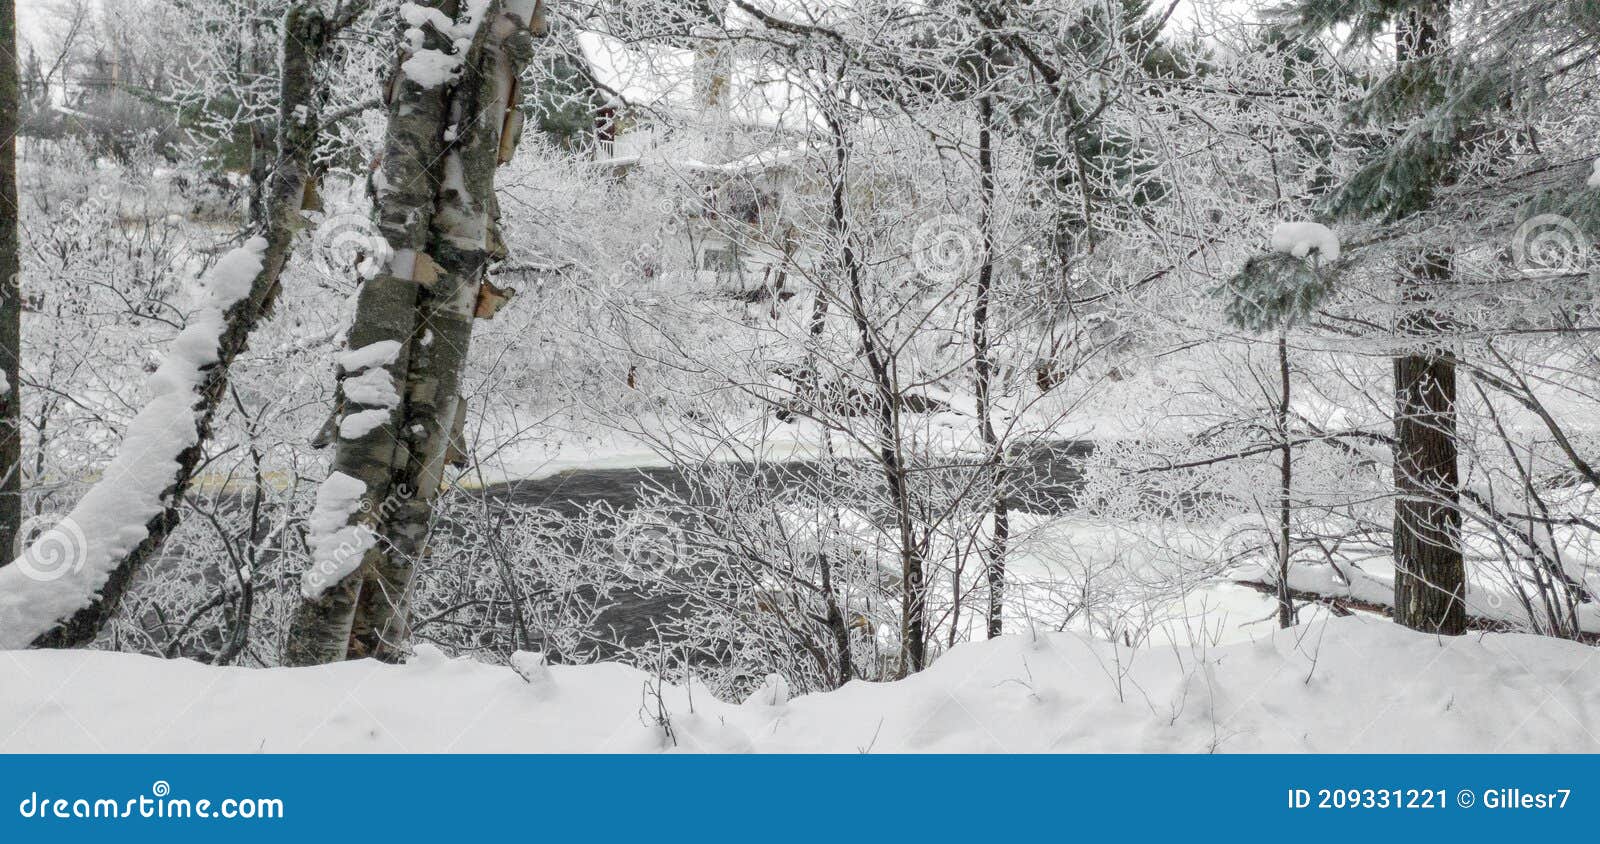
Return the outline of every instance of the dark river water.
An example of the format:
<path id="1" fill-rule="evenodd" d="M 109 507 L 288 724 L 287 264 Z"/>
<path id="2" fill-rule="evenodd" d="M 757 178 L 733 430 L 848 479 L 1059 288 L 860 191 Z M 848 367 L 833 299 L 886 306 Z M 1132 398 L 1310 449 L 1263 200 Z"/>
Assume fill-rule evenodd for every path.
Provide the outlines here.
<path id="1" fill-rule="evenodd" d="M 491 502 L 548 508 L 569 516 L 603 502 L 622 511 L 637 506 L 645 489 L 654 486 L 685 492 L 689 491 L 682 474 L 671 466 L 609 469 L 573 469 L 544 478 L 512 481 L 490 486 L 479 493 Z M 1008 501 L 1014 511 L 1054 516 L 1073 509 L 1082 483 L 1081 461 L 1095 449 L 1088 441 L 1061 441 L 1033 446 L 1013 459 L 1013 474 L 1019 476 L 1018 486 L 1028 489 L 1028 495 Z M 823 472 L 822 464 L 814 461 L 791 461 L 749 470 L 760 474 L 765 485 L 772 490 L 815 486 Z"/>
<path id="2" fill-rule="evenodd" d="M 669 466 L 607 469 L 574 469 L 544 478 L 498 483 L 471 494 L 485 499 L 490 513 L 515 506 L 544 508 L 573 517 L 601 503 L 621 511 L 636 507 L 652 487 L 687 493 L 689 489 L 682 472 Z M 1081 463 L 1095 448 L 1087 441 L 1060 441 L 1031 447 L 1012 458 L 1012 474 L 1028 495 L 1008 501 L 1013 512 L 1055 516 L 1073 510 L 1082 485 Z M 609 595 L 609 605 L 597 621 L 597 637 L 636 646 L 660 638 L 659 625 L 677 617 L 688 598 L 657 582 L 648 589 L 621 588 Z M 826 468 L 816 461 L 792 461 L 749 468 L 770 491 L 817 487 Z M 840 499 L 848 499 L 850 490 L 841 489 Z"/>

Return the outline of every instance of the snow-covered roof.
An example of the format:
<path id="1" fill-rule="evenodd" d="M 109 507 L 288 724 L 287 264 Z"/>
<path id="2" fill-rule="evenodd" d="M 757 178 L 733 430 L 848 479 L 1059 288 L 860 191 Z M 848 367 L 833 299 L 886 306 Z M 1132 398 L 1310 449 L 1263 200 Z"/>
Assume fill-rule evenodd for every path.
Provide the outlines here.
<path id="1" fill-rule="evenodd" d="M 773 147 L 762 149 L 718 163 L 705 162 L 693 159 L 685 159 L 679 163 L 686 169 L 734 175 L 739 175 L 765 171 L 793 162 L 803 155 L 801 150 L 791 147 Z"/>
<path id="2" fill-rule="evenodd" d="M 626 42 L 597 27 L 577 31 L 577 45 L 596 82 L 608 89 L 626 105 L 648 111 L 695 115 L 708 110 L 696 88 L 696 76 L 712 73 L 709 67 L 697 66 L 708 61 L 722 61 L 726 68 L 716 107 L 721 119 L 737 125 L 802 131 L 816 124 L 816 113 L 802 84 L 783 69 L 738 56 L 738 46 L 728 42 L 721 47 L 734 53 L 725 59 L 713 59 L 689 49 L 661 43 Z"/>
<path id="3" fill-rule="evenodd" d="M 627 104 L 650 107 L 672 104 L 687 106 L 693 102 L 693 51 L 655 44 L 627 44 L 619 39 L 598 30 L 579 30 L 576 40 L 583 57 L 596 81 L 607 88 Z"/>

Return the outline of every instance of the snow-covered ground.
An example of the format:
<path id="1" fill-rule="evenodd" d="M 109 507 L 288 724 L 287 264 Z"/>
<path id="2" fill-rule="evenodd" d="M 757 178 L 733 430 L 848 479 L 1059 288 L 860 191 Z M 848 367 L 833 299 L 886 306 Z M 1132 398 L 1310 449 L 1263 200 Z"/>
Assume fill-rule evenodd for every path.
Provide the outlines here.
<path id="1" fill-rule="evenodd" d="M 1593 648 L 1548 638 L 1493 633 L 1443 640 L 1368 618 L 1313 622 L 1251 642 L 1208 648 L 1121 649 L 1071 633 L 1024 634 L 956 647 L 921 675 L 888 684 L 854 682 L 839 690 L 789 699 L 774 681 L 741 706 L 718 701 L 702 690 L 660 685 L 645 672 L 615 664 L 545 668 L 529 655 L 519 655 L 516 669 L 448 658 L 426 647 L 403 667 L 358 660 L 312 668 L 250 670 L 98 651 L 25 651 L 0 653 L 0 751 L 116 752 L 748 752 L 1600 752 L 1600 667 Z"/>

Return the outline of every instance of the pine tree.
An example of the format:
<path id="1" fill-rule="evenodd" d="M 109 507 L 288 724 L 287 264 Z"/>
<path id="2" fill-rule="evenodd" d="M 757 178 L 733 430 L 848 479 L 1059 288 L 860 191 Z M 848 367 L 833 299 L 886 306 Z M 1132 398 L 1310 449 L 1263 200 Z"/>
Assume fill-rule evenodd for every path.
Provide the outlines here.
<path id="1" fill-rule="evenodd" d="M 1340 269 L 1337 237 L 1319 223 L 1293 222 L 1274 232 L 1273 251 L 1249 258 L 1241 269 L 1214 292 L 1223 302 L 1224 316 L 1236 327 L 1248 333 L 1274 336 L 1277 375 L 1276 394 L 1269 397 L 1272 431 L 1278 455 L 1277 524 L 1272 540 L 1276 554 L 1276 585 L 1279 627 L 1293 626 L 1296 616 L 1288 575 L 1293 556 L 1292 525 L 1294 478 L 1294 444 L 1290 421 L 1292 382 L 1289 337 L 1292 328 L 1309 320 L 1333 291 L 1333 281 Z M 1310 122 L 1291 122 L 1286 130 L 1294 145 L 1289 153 L 1306 179 L 1289 197 L 1279 188 L 1279 207 L 1286 201 L 1313 206 L 1331 187 L 1330 160 L 1333 145 L 1328 133 Z M 1317 54 L 1276 26 L 1263 32 L 1257 55 L 1283 59 L 1280 72 L 1283 83 L 1324 81 L 1331 70 L 1318 60 Z M 1308 230 L 1317 236 L 1307 239 Z"/>
<path id="2" fill-rule="evenodd" d="M 1395 62 L 1354 108 L 1352 118 L 1367 129 L 1362 141 L 1373 142 L 1363 163 L 1330 198 L 1329 213 L 1394 226 L 1404 223 L 1428 224 L 1429 214 L 1466 217 L 1475 188 L 1467 163 L 1519 145 L 1538 149 L 1542 143 L 1531 126 L 1533 118 L 1563 106 L 1562 97 L 1593 97 L 1583 76 L 1594 68 L 1600 9 L 1592 0 L 1528 0 L 1488 4 L 1443 0 L 1295 0 L 1287 11 L 1305 33 L 1345 32 L 1354 44 L 1394 32 Z M 1473 295 L 1454 284 L 1454 260 L 1444 237 L 1401 260 L 1405 269 L 1396 280 L 1394 445 L 1396 621 L 1424 631 L 1455 634 L 1465 630 L 1465 570 L 1461 547 L 1461 500 L 1456 393 L 1458 360 L 1450 339 L 1452 301 Z M 1581 189 L 1582 175 L 1557 180 L 1558 190 L 1509 187 L 1484 203 L 1516 209 L 1524 220 L 1541 213 L 1559 213 L 1592 231 L 1600 212 L 1595 191 Z M 1560 174 L 1577 169 L 1574 162 L 1543 161 L 1539 169 Z M 1451 32 L 1452 7 L 1472 29 Z"/>
<path id="3" fill-rule="evenodd" d="M 1217 292 L 1224 301 L 1224 310 L 1230 322 L 1248 332 L 1274 334 L 1279 393 L 1273 399 L 1273 430 L 1279 454 L 1278 525 L 1273 541 L 1276 550 L 1278 617 L 1280 628 L 1293 625 L 1295 616 L 1289 584 L 1289 569 L 1292 556 L 1291 527 L 1293 480 L 1293 444 L 1290 432 L 1289 412 L 1292 386 L 1288 336 L 1294 323 L 1311 315 L 1330 290 L 1326 260 L 1338 258 L 1337 253 L 1324 255 L 1321 249 L 1311 249 L 1300 255 L 1278 251 L 1254 257 Z"/>
<path id="4" fill-rule="evenodd" d="M 1416 254 L 1395 284 L 1402 311 L 1393 328 L 1401 346 L 1394 358 L 1394 462 L 1395 503 L 1393 529 L 1395 621 L 1415 629 L 1455 636 L 1465 631 L 1465 569 L 1460 536 L 1458 445 L 1456 439 L 1456 361 L 1448 345 L 1440 340 L 1446 321 L 1433 305 L 1451 279 L 1451 255 L 1443 249 Z M 1330 208 L 1336 214 L 1396 221 L 1427 208 L 1435 189 L 1450 176 L 1449 162 L 1474 118 L 1470 111 L 1461 110 L 1443 71 L 1448 53 L 1449 0 L 1303 0 L 1296 10 L 1303 26 L 1315 30 L 1349 24 L 1357 35 L 1372 36 L 1391 26 L 1395 29 L 1395 67 L 1376 83 L 1355 116 L 1366 121 L 1409 120 L 1412 126 L 1380 150 L 1335 193 Z"/>

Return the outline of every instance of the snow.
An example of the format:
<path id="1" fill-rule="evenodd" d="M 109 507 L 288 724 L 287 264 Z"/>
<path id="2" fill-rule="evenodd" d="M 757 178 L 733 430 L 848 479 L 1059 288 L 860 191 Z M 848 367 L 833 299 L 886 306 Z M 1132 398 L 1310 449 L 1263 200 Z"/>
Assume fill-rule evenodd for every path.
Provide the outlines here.
<path id="1" fill-rule="evenodd" d="M 1306 221 L 1280 223 L 1274 229 L 1271 239 L 1272 252 L 1291 255 L 1297 258 L 1305 258 L 1314 252 L 1321 261 L 1336 261 L 1340 254 L 1340 245 L 1337 235 L 1324 224 Z"/>
<path id="2" fill-rule="evenodd" d="M 1219 647 L 1126 649 L 1071 633 L 1024 634 L 957 646 L 919 675 L 893 683 L 852 682 L 835 691 L 737 705 L 715 700 L 702 687 L 680 688 L 624 665 L 549 666 L 536 654 L 518 654 L 510 668 L 453 658 L 423 644 L 405 666 L 363 660 L 306 668 L 245 669 L 98 651 L 22 651 L 0 655 L 0 721 L 18 728 L 0 732 L 0 752 L 876 752 L 1596 752 L 1600 743 L 1590 726 L 1600 717 L 1600 667 L 1588 646 L 1512 633 L 1443 638 L 1408 631 L 1386 622 L 1349 618 L 1303 625 L 1255 642 Z"/>
<path id="3" fill-rule="evenodd" d="M 399 341 L 385 340 L 372 343 L 358 349 L 346 350 L 336 355 L 336 362 L 343 371 L 353 374 L 375 367 L 392 365 L 396 360 L 402 347 Z"/>
<path id="4" fill-rule="evenodd" d="M 744 706 L 781 706 L 787 704 L 791 698 L 791 690 L 785 678 L 775 672 L 767 675 L 763 683 L 758 689 L 747 696 L 743 703 Z"/>
<path id="5" fill-rule="evenodd" d="M 400 15 L 407 25 L 405 37 L 413 54 L 402 63 L 402 70 L 408 78 L 426 90 L 452 82 L 460 71 L 466 54 L 490 0 L 469 0 L 461 23 L 455 23 L 440 10 L 407 2 L 400 6 Z M 430 27 L 452 41 L 452 52 L 424 48 L 424 26 Z"/>
<path id="6" fill-rule="evenodd" d="M 513 654 L 509 662 L 511 668 L 528 684 L 542 686 L 550 684 L 553 680 L 547 658 L 543 654 L 536 652 L 520 651 Z M 411 663 L 415 664 L 419 661 L 417 657 L 428 653 L 428 650 L 419 649 L 420 653 L 413 656 Z M 439 657 L 443 657 L 442 652 L 434 651 Z"/>
<path id="7" fill-rule="evenodd" d="M 91 603 L 121 559 L 148 536 L 147 523 L 164 509 L 163 495 L 177 474 L 179 455 L 198 441 L 194 408 L 208 367 L 218 362 L 218 344 L 225 325 L 224 313 L 247 295 L 262 266 L 267 242 L 258 236 L 226 254 L 206 276 L 202 305 L 171 344 L 167 356 L 146 384 L 149 397 L 127 428 L 115 456 L 98 481 L 56 527 L 40 536 L 13 564 L 0 569 L 0 648 L 22 647 L 56 624 Z"/>
<path id="8" fill-rule="evenodd" d="M 454 80 L 461 67 L 461 61 L 457 56 L 436 50 L 420 50 L 402 63 L 402 69 L 408 78 L 425 89 L 429 89 L 446 84 Z"/>
<path id="9" fill-rule="evenodd" d="M 348 525 L 350 517 L 360 510 L 366 485 L 358 479 L 338 471 L 332 471 L 319 487 L 315 506 L 307 521 L 309 535 L 307 540 L 312 552 L 311 565 L 302 576 L 302 594 L 309 600 L 320 598 L 323 593 L 357 568 L 366 552 L 376 544 L 376 535 L 366 525 Z"/>
<path id="10" fill-rule="evenodd" d="M 340 420 L 339 431 L 341 438 L 348 440 L 360 439 L 387 422 L 390 415 L 389 411 L 385 409 L 369 409 L 347 415 Z"/>
<path id="11" fill-rule="evenodd" d="M 603 24 L 591 18 L 577 27 L 574 40 L 592 76 L 614 95 L 608 106 L 627 105 L 647 116 L 654 112 L 673 112 L 692 119 L 710 117 L 695 90 L 698 73 L 694 50 L 650 41 L 625 40 L 610 33 Z M 740 56 L 736 50 L 727 70 L 726 87 L 718 107 L 711 110 L 734 126 L 801 130 L 819 125 L 820 118 L 806 80 L 770 62 Z M 621 132 L 618 143 L 629 143 L 650 132 L 647 123 Z"/>
<path id="12" fill-rule="evenodd" d="M 439 32 L 448 34 L 454 30 L 454 21 L 447 15 L 439 9 L 421 6 L 412 2 L 406 2 L 400 8 L 400 13 L 403 19 L 409 27 L 418 29 L 430 25 Z"/>
<path id="13" fill-rule="evenodd" d="M 385 369 L 379 367 L 363 371 L 358 375 L 345 379 L 343 386 L 346 397 L 351 401 L 372 408 L 392 408 L 398 405 L 400 398 L 396 389 L 393 376 Z"/>
<path id="14" fill-rule="evenodd" d="M 206 279 L 207 304 L 220 312 L 224 312 L 247 295 L 262 266 L 262 254 L 266 247 L 266 241 L 260 237 L 252 239 L 241 248 L 232 250 L 223 256 Z"/>
<path id="15" fill-rule="evenodd" d="M 1593 165 L 1593 171 L 1587 181 L 1587 186 L 1593 188 L 1600 189 L 1600 159 L 1596 159 Z"/>

